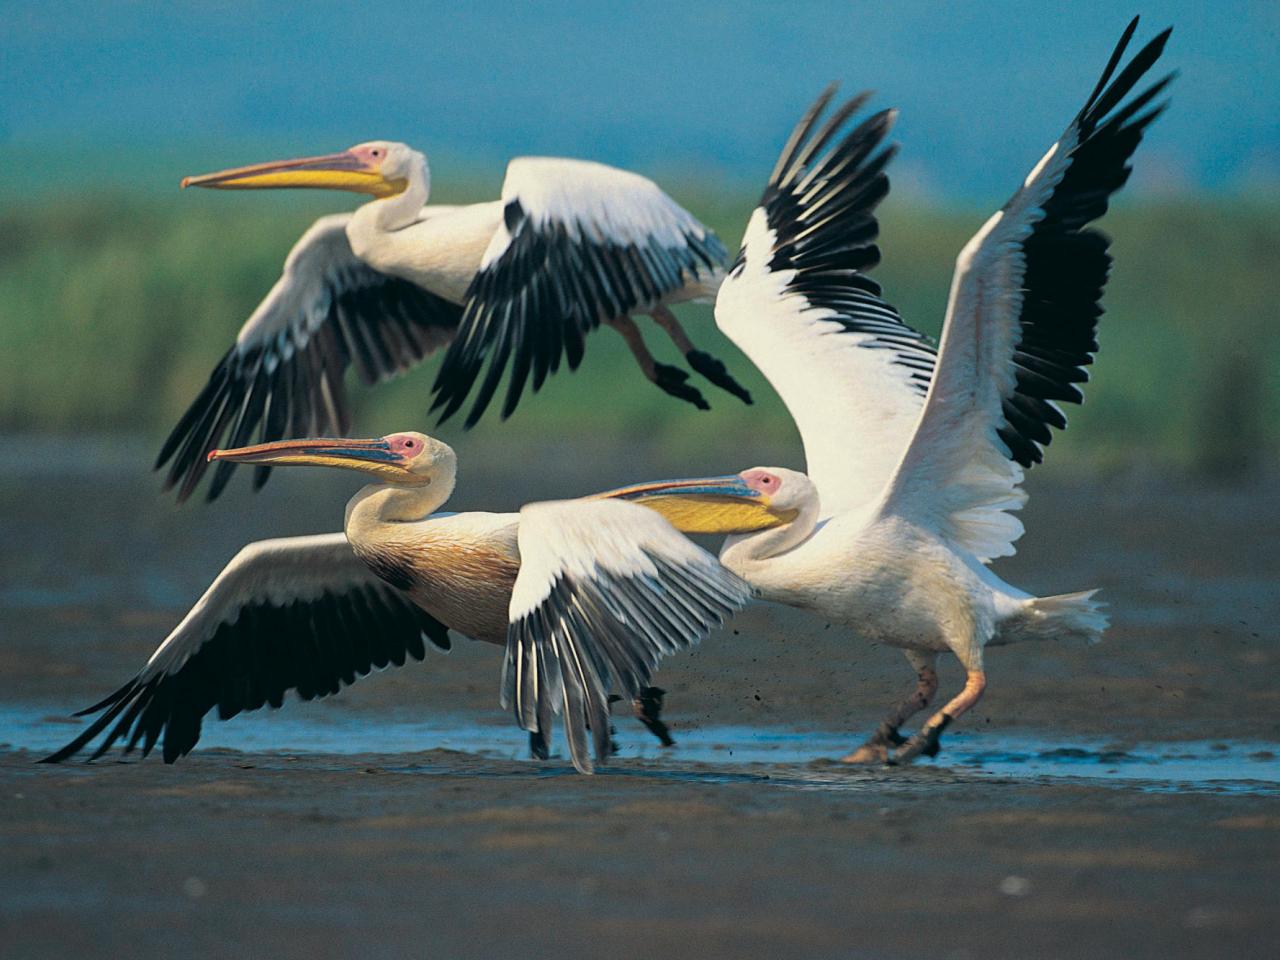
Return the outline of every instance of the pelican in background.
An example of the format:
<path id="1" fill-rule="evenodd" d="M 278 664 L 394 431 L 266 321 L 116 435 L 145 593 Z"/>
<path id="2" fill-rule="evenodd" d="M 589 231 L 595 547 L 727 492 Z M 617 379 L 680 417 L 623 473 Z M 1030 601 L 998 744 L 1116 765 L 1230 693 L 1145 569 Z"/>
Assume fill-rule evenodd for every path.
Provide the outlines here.
<path id="1" fill-rule="evenodd" d="M 1086 104 L 1001 210 L 992 215 L 958 255 L 939 351 L 901 319 L 864 272 L 878 263 L 876 207 L 889 191 L 885 170 L 895 148 L 882 146 L 895 115 L 884 110 L 851 129 L 826 155 L 821 153 L 868 98 L 856 97 L 819 123 L 834 91 L 824 93 L 790 137 L 746 232 L 742 251 L 716 299 L 717 325 L 751 358 L 781 395 L 802 436 L 808 469 L 755 468 L 734 477 L 638 485 L 616 495 L 675 516 L 701 501 L 764 498 L 790 521 L 726 540 L 719 559 L 763 598 L 807 609 L 870 640 L 901 648 L 918 675 L 916 687 L 847 762 L 905 762 L 938 752 L 941 732 L 978 702 L 986 686 L 985 647 L 1050 638 L 1097 642 L 1108 622 L 1091 591 L 1037 598 L 1002 581 L 988 564 L 1011 553 L 1024 528 L 1012 514 L 1025 502 L 1022 478 L 1066 420 L 1056 403 L 1081 401 L 1110 264 L 1107 236 L 1089 227 L 1130 174 L 1130 160 L 1146 130 L 1168 104 L 1155 102 L 1173 77 L 1172 73 L 1131 98 L 1134 87 L 1160 56 L 1171 30 L 1162 31 L 1116 74 L 1138 21 L 1128 26 Z M 899 726 L 931 702 L 937 689 L 936 659 L 949 649 L 968 675 L 963 689 L 907 739 Z"/>
<path id="2" fill-rule="evenodd" d="M 363 193 L 373 198 L 354 212 L 321 217 L 289 252 L 281 278 L 242 327 L 233 345 L 163 445 L 155 468 L 170 464 L 165 489 L 177 486 L 180 501 L 191 495 L 206 471 L 206 454 L 227 439 L 230 447 L 294 436 L 348 433 L 349 423 L 343 381 L 350 364 L 367 385 L 393 377 L 447 346 L 433 389 L 442 421 L 455 413 L 481 381 L 465 425 L 472 426 L 486 409 L 509 367 L 510 375 L 500 415 L 510 416 L 529 380 L 535 393 L 563 360 L 575 370 L 584 356 L 584 336 L 604 323 L 621 333 L 645 376 L 666 392 L 707 410 L 708 404 L 682 369 L 655 361 L 631 316 L 650 314 L 698 373 L 750 404 L 750 396 L 716 358 L 696 348 L 668 307 L 674 303 L 715 298 L 727 253 L 717 236 L 645 177 L 595 162 L 525 156 L 509 162 L 500 200 L 463 206 L 427 205 L 431 178 L 426 156 L 402 143 L 374 140 L 331 155 L 258 164 L 184 179 L 181 185 L 221 189 L 318 188 Z M 231 477 L 229 460 L 217 468 L 206 496 L 214 500 Z M 255 471 L 255 487 L 264 484 L 269 470 Z"/>
<path id="3" fill-rule="evenodd" d="M 455 487 L 456 457 L 449 445 L 419 433 L 399 433 L 373 440 L 311 439 L 273 442 L 211 453 L 210 459 L 261 465 L 329 466 L 358 471 L 375 479 L 346 505 L 344 532 L 250 543 L 233 559 L 132 680 L 79 715 L 99 713 L 85 731 L 46 760 L 63 761 L 106 732 L 90 759 L 98 758 L 123 738 L 126 754 L 140 744 L 145 757 L 163 735 L 163 758 L 169 763 L 190 752 L 200 737 L 202 719 L 216 708 L 219 720 L 268 704 L 278 708 L 290 690 L 305 701 L 335 693 L 372 669 L 424 659 L 426 642 L 449 650 L 449 631 L 498 645 L 530 641 L 535 661 L 542 656 L 538 708 L 524 719 L 537 755 L 545 757 L 554 713 L 563 711 L 572 762 L 583 773 L 593 770 L 588 734 L 599 760 L 609 755 L 609 690 L 624 690 L 643 711 L 648 680 L 660 656 L 696 641 L 747 601 L 750 589 L 655 512 L 608 493 L 580 500 L 528 504 L 518 513 L 439 513 Z M 749 531 L 790 519 L 763 499 L 735 498 L 672 514 L 692 532 L 728 527 Z M 530 669 L 508 655 L 503 690 L 529 695 Z M 600 681 L 609 662 L 600 651 L 626 635 L 627 655 L 612 678 Z M 545 625 L 559 626 L 548 647 Z"/>

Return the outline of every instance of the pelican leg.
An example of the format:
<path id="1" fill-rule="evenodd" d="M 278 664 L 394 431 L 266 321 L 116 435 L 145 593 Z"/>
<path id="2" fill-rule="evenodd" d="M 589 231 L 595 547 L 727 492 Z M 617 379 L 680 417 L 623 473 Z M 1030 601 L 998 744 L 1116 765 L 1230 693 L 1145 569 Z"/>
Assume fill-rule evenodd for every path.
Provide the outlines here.
<path id="1" fill-rule="evenodd" d="M 666 723 L 661 719 L 661 713 L 665 691 L 661 688 L 650 686 L 644 688 L 638 697 L 632 701 L 633 712 L 640 721 L 660 742 L 663 747 L 675 746 L 675 742 Z"/>
<path id="2" fill-rule="evenodd" d="M 886 762 L 889 758 L 889 751 L 907 742 L 898 729 L 905 721 L 930 705 L 938 687 L 938 677 L 936 669 L 937 654 L 908 650 L 904 653 L 917 675 L 916 687 L 904 700 L 899 703 L 865 743 L 843 758 L 842 762 L 854 764 L 873 764 Z"/>
<path id="3" fill-rule="evenodd" d="M 608 322 L 623 337 L 645 376 L 666 393 L 686 401 L 703 410 L 711 409 L 699 390 L 687 383 L 689 374 L 680 368 L 656 362 L 644 342 L 638 328 L 628 315 Z"/>
<path id="4" fill-rule="evenodd" d="M 986 684 L 985 674 L 980 665 L 976 668 L 969 668 L 965 685 L 961 692 L 928 720 L 920 731 L 895 750 L 888 760 L 889 764 L 903 764 L 911 762 L 920 755 L 934 757 L 940 750 L 940 735 L 950 724 L 974 706 L 982 697 Z"/>
<path id="5" fill-rule="evenodd" d="M 660 717 L 665 689 L 650 686 L 642 689 L 639 696 L 631 701 L 633 713 L 641 722 L 661 743 L 665 747 L 674 746 L 675 742 L 671 735 L 668 727 Z M 609 694 L 608 701 L 611 706 L 623 699 L 619 694 Z M 619 751 L 615 742 L 613 749 L 614 754 Z"/>
<path id="6" fill-rule="evenodd" d="M 545 735 L 542 731 L 531 731 L 529 734 L 529 747 L 532 757 L 539 760 L 547 760 L 550 756 L 550 747 Z"/>
<path id="7" fill-rule="evenodd" d="M 668 335 L 694 371 L 700 374 L 713 384 L 736 396 L 745 403 L 752 404 L 751 394 L 729 374 L 724 363 L 708 353 L 697 349 L 682 328 L 678 320 L 666 306 L 660 304 L 650 312 L 650 316 Z"/>

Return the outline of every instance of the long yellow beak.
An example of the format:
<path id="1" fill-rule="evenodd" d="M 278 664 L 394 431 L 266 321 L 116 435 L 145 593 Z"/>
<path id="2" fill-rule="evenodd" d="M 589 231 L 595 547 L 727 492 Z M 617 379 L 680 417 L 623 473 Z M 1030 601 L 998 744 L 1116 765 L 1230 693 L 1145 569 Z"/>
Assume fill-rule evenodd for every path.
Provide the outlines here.
<path id="1" fill-rule="evenodd" d="M 356 470 L 386 481 L 404 480 L 408 474 L 406 457 L 392 450 L 387 440 L 381 438 L 362 440 L 339 438 L 314 438 L 271 442 L 225 450 L 213 450 L 208 455 L 208 461 L 220 460 L 263 465 L 295 465 L 337 467 Z"/>
<path id="2" fill-rule="evenodd" d="M 749 486 L 737 475 L 643 483 L 599 494 L 599 498 L 622 499 L 641 504 L 659 513 L 677 529 L 684 533 L 733 534 L 747 533 L 781 525 L 794 519 L 798 511 L 774 509 L 768 496 Z"/>
<path id="3" fill-rule="evenodd" d="M 378 197 L 389 197 L 403 192 L 407 185 L 405 179 L 386 180 L 382 174 L 379 165 L 370 162 L 349 150 L 328 155 L 262 163 L 202 175 L 183 177 L 181 188 L 192 186 L 221 189 L 316 188 L 342 190 L 368 194 Z"/>

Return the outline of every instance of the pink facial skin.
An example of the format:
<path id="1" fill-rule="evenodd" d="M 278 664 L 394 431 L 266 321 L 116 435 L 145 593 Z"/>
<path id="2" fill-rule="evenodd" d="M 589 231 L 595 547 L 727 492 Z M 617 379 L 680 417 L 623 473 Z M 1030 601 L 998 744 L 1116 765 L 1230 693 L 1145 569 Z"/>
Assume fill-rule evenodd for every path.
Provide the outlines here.
<path id="1" fill-rule="evenodd" d="M 776 495 L 781 486 L 781 479 L 776 475 L 762 469 L 757 468 L 743 472 L 739 476 L 747 486 L 763 494 L 771 496 Z"/>
<path id="2" fill-rule="evenodd" d="M 415 437 L 397 434 L 388 436 L 384 438 L 392 452 L 396 453 L 407 459 L 411 459 L 421 453 L 423 448 L 421 440 Z"/>
<path id="3" fill-rule="evenodd" d="M 385 148 L 365 145 L 351 148 L 348 152 L 360 160 L 370 168 L 376 169 L 386 157 L 386 152 Z"/>

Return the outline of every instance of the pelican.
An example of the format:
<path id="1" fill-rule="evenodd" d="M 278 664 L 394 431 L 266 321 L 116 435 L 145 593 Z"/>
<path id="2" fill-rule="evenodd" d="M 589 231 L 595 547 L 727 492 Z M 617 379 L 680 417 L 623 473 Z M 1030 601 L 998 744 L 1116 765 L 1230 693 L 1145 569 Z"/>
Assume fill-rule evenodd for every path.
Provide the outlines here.
<path id="1" fill-rule="evenodd" d="M 884 170 L 895 148 L 883 145 L 895 115 L 885 110 L 860 123 L 823 154 L 868 96 L 855 97 L 820 122 L 835 90 L 826 90 L 788 139 L 715 305 L 717 324 L 758 366 L 783 399 L 802 436 L 808 472 L 761 466 L 731 477 L 637 485 L 616 495 L 637 504 L 690 502 L 763 497 L 791 520 L 727 539 L 718 559 L 763 598 L 808 610 L 867 639 L 903 649 L 918 678 L 915 686 L 866 742 L 842 759 L 852 763 L 905 762 L 937 753 L 942 732 L 978 702 L 986 687 L 984 648 L 1041 638 L 1098 642 L 1108 621 L 1092 590 L 1038 598 L 1001 580 L 988 564 L 1011 553 L 1024 528 L 1013 514 L 1026 500 L 1020 481 L 1066 421 L 1057 403 L 1081 401 L 1110 263 L 1107 237 L 1090 226 L 1129 176 L 1131 155 L 1168 101 L 1152 105 L 1174 77 L 1170 74 L 1131 98 L 1135 85 L 1159 58 L 1171 31 L 1163 31 L 1116 73 L 1137 24 L 1129 24 L 1085 105 L 1004 206 L 992 215 L 958 255 L 939 350 L 904 322 L 865 273 L 878 262 L 876 207 L 889 190 Z M 937 657 L 952 652 L 966 671 L 965 687 L 907 739 L 898 728 L 931 703 L 938 687 Z"/>
<path id="2" fill-rule="evenodd" d="M 582 772 L 593 771 L 588 731 L 598 760 L 609 754 L 609 694 L 614 688 L 630 694 L 647 726 L 661 728 L 648 680 L 659 656 L 698 640 L 749 598 L 749 587 L 683 536 L 661 514 L 610 492 L 584 499 L 528 504 L 518 513 L 439 513 L 455 487 L 456 455 L 446 443 L 412 431 L 367 440 L 325 438 L 279 441 L 211 452 L 210 459 L 261 465 L 313 465 L 354 470 L 374 478 L 347 503 L 343 532 L 255 542 L 237 554 L 131 681 L 78 715 L 99 714 L 81 734 L 46 760 L 55 763 L 74 755 L 106 731 L 91 760 L 124 738 L 126 754 L 140 744 L 146 757 L 163 734 L 163 759 L 171 763 L 190 752 L 200 738 L 202 719 L 216 708 L 220 720 L 268 704 L 278 708 L 290 690 L 304 701 L 333 694 L 371 671 L 425 657 L 426 642 L 447 651 L 450 630 L 479 641 L 510 646 L 504 663 L 503 698 L 538 696 L 538 708 L 523 719 L 536 754 L 545 758 L 553 713 L 563 710 L 572 762 Z M 671 515 L 690 532 L 728 527 L 749 531 L 790 519 L 764 499 L 740 496 L 716 499 L 704 510 L 676 508 Z M 627 654 L 612 676 L 600 681 L 608 663 L 598 649 L 613 650 L 626 634 Z M 534 692 L 524 654 L 544 667 Z"/>
<path id="3" fill-rule="evenodd" d="M 402 143 L 373 140 L 330 155 L 263 163 L 183 179 L 182 186 L 221 189 L 320 188 L 361 193 L 373 198 L 353 212 L 321 217 L 288 254 L 282 276 L 240 330 L 233 345 L 163 445 L 155 468 L 170 464 L 165 488 L 177 487 L 180 501 L 193 493 L 206 469 L 206 454 L 229 437 L 229 445 L 350 430 L 343 380 L 350 364 L 367 385 L 403 372 L 438 350 L 448 347 L 433 388 L 442 422 L 459 410 L 479 379 L 481 383 L 465 424 L 471 427 L 487 408 L 506 369 L 511 370 L 500 414 L 510 416 L 530 378 L 535 392 L 563 360 L 575 370 L 583 358 L 585 335 L 604 323 L 621 333 L 645 376 L 666 392 L 704 409 L 709 405 L 681 368 L 655 361 L 631 316 L 648 313 L 666 333 L 696 372 L 750 404 L 750 396 L 715 357 L 696 348 L 668 307 L 675 303 L 714 298 L 722 278 L 726 251 L 717 236 L 644 176 L 592 162 L 548 157 L 516 157 L 508 166 L 500 200 L 463 206 L 427 205 L 431 180 L 426 156 Z M 215 499 L 233 471 L 228 461 L 216 470 L 206 496 Z M 258 470 L 254 485 L 264 484 L 269 471 Z"/>

